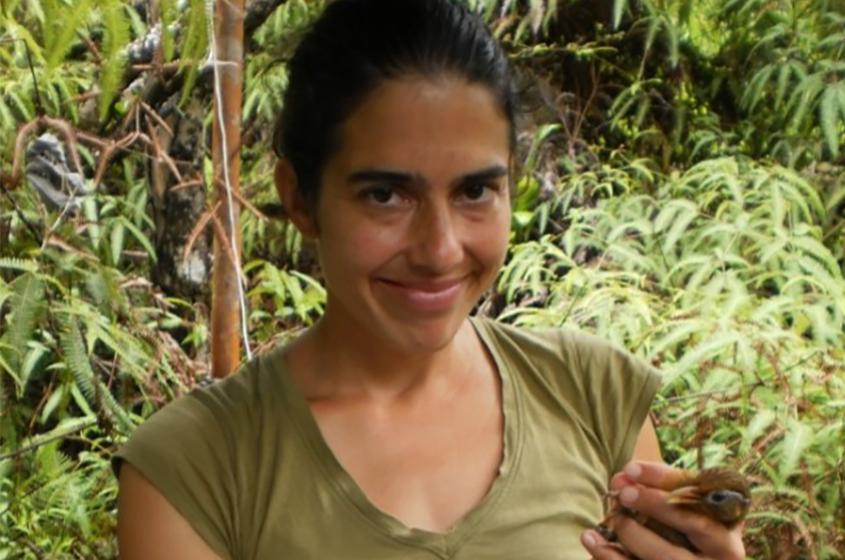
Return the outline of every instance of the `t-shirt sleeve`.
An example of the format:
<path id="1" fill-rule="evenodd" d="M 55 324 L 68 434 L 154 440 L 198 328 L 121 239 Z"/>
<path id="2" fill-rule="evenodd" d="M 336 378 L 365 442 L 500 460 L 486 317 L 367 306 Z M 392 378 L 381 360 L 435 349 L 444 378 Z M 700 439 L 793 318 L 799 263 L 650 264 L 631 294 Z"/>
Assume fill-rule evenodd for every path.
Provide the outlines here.
<path id="1" fill-rule="evenodd" d="M 235 480 L 232 438 L 209 400 L 202 390 L 198 389 L 174 401 L 155 413 L 134 431 L 129 440 L 112 458 L 112 467 L 117 476 L 123 461 L 129 462 L 164 496 L 221 558 L 232 558 L 235 547 Z"/>
<path id="2" fill-rule="evenodd" d="M 589 417 L 597 439 L 603 447 L 611 474 L 620 471 L 632 457 L 637 438 L 661 383 L 661 378 L 658 370 L 627 351 L 594 336 L 581 333 L 572 333 L 570 351 L 575 354 L 575 361 L 581 372 L 582 392 L 585 399 L 585 413 Z"/>

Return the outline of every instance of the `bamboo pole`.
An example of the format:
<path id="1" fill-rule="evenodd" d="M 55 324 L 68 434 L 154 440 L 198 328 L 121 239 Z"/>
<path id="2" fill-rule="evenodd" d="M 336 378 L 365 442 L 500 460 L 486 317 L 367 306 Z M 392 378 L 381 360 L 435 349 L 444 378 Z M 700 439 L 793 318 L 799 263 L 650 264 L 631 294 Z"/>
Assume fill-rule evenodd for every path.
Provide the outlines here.
<path id="1" fill-rule="evenodd" d="M 218 379 L 232 373 L 239 364 L 241 312 L 240 305 L 239 266 L 232 260 L 240 258 L 241 247 L 238 223 L 239 209 L 237 198 L 239 190 L 241 126 L 244 0 L 217 0 L 214 27 L 219 80 L 215 80 L 215 87 L 221 88 L 214 98 L 213 147 L 214 191 L 220 204 L 216 213 L 216 223 L 221 224 L 226 236 L 214 235 L 214 257 L 212 294 L 211 333 L 212 375 Z M 225 131 L 227 169 L 224 170 L 223 140 L 221 130 Z M 226 177 L 230 187 L 235 195 L 226 193 Z M 222 97 L 222 107 L 218 105 Z M 220 114 L 225 122 L 220 122 Z"/>

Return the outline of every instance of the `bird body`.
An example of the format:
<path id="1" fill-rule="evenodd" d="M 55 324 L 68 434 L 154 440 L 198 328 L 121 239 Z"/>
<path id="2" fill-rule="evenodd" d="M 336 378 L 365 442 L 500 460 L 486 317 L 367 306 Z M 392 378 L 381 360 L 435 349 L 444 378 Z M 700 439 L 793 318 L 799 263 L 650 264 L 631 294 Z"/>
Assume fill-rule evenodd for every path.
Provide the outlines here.
<path id="1" fill-rule="evenodd" d="M 697 472 L 690 471 L 669 493 L 667 497 L 668 503 L 705 515 L 731 529 L 741 522 L 747 514 L 751 504 L 749 483 L 743 475 L 731 469 L 719 468 L 712 468 Z M 609 515 L 595 528 L 605 539 L 624 551 L 615 534 L 615 526 L 620 516 L 629 516 L 673 544 L 694 551 L 698 551 L 685 534 L 654 519 L 620 505 L 617 498 L 618 493 L 610 493 L 611 505 Z"/>

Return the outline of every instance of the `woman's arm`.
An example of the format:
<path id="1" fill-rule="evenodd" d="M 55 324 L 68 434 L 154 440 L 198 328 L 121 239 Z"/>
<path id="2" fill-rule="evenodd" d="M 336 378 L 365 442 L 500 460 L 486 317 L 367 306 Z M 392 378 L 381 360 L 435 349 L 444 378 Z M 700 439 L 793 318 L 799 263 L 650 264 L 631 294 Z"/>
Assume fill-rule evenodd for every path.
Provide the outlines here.
<path id="1" fill-rule="evenodd" d="M 633 453 L 633 460 L 638 461 L 663 462 L 661 451 L 655 429 L 650 418 L 647 417 L 640 431 Z"/>
<path id="2" fill-rule="evenodd" d="M 121 467 L 119 481 L 118 522 L 118 532 L 119 554 L 121 560 L 146 560 L 152 558 L 159 560 L 221 560 L 218 556 L 193 529 L 190 525 L 150 482 L 145 479 L 131 464 L 124 462 Z"/>

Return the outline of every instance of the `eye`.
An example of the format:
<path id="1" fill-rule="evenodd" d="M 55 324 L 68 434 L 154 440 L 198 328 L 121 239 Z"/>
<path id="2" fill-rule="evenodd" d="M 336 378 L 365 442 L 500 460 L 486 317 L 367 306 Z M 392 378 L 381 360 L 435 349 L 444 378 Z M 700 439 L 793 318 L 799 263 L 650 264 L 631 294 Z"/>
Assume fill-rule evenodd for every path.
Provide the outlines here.
<path id="1" fill-rule="evenodd" d="M 746 497 L 739 493 L 731 490 L 722 489 L 720 490 L 716 490 L 709 493 L 705 496 L 705 501 L 715 506 L 726 506 L 744 503 L 748 501 Z"/>
<path id="2" fill-rule="evenodd" d="M 460 197 L 469 202 L 474 203 L 484 202 L 491 198 L 499 189 L 498 183 L 490 183 L 478 182 L 476 183 L 469 183 L 461 187 Z"/>
<path id="3" fill-rule="evenodd" d="M 388 208 L 397 207 L 408 201 L 407 197 L 403 195 L 401 189 L 388 185 L 375 185 L 363 190 L 360 195 L 363 201 L 373 206 L 381 208 Z"/>
<path id="4" fill-rule="evenodd" d="M 395 194 L 393 189 L 386 187 L 376 187 L 366 191 L 369 199 L 380 204 L 385 204 L 389 203 Z"/>
<path id="5" fill-rule="evenodd" d="M 710 494 L 709 499 L 710 502 L 718 504 L 726 501 L 729 497 L 727 492 L 723 491 L 715 491 Z"/>

